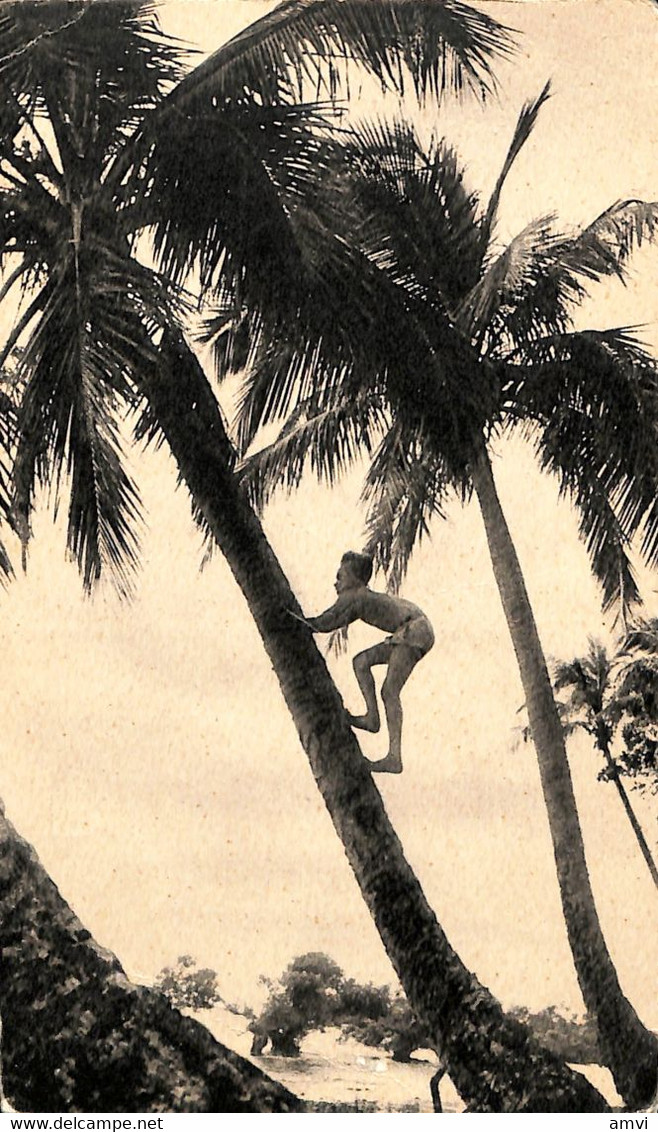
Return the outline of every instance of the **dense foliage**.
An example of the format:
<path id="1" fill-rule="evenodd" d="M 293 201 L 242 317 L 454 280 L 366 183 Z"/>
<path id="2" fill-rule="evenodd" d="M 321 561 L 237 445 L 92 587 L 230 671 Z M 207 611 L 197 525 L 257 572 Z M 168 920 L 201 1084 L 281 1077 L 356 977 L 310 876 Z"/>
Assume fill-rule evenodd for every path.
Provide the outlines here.
<path id="1" fill-rule="evenodd" d="M 620 665 L 617 694 L 624 706 L 624 717 L 622 721 L 622 749 L 616 761 L 620 773 L 629 776 L 636 787 L 654 794 L 658 793 L 658 618 L 637 621 L 624 637 L 619 654 Z"/>
<path id="2" fill-rule="evenodd" d="M 249 1025 L 254 1037 L 252 1052 L 262 1052 L 269 1040 L 272 1053 L 287 1056 L 299 1056 L 301 1039 L 312 1030 L 335 1024 L 344 980 L 343 972 L 331 958 L 321 953 L 310 952 L 294 958 L 277 981 L 263 980 L 270 992 L 262 1011 Z"/>
<path id="3" fill-rule="evenodd" d="M 531 1013 L 526 1007 L 516 1007 L 510 1012 L 529 1026 L 543 1045 L 569 1063 L 580 1064 L 600 1064 L 601 1058 L 597 1040 L 596 1025 L 591 1017 L 579 1018 L 561 1011 L 556 1006 L 549 1006 L 540 1011 Z"/>
<path id="4" fill-rule="evenodd" d="M 273 1055 L 293 1057 L 299 1055 L 301 1041 L 311 1031 L 333 1026 L 340 1028 L 344 1037 L 351 1037 L 369 1046 L 388 1052 L 395 1061 L 408 1061 L 415 1050 L 432 1048 L 432 1038 L 415 1016 L 402 992 L 370 983 L 362 984 L 346 976 L 335 962 L 326 954 L 313 952 L 301 955 L 292 960 L 277 981 L 262 979 L 271 991 L 263 1009 L 250 1023 L 249 1028 L 255 1036 L 251 1052 L 263 1054 L 269 1041 Z M 511 1015 L 528 1026 L 543 1046 L 564 1060 L 573 1063 L 596 1063 L 600 1061 L 595 1025 L 591 1019 L 581 1020 L 562 1012 L 555 1006 L 550 1006 L 535 1013 L 522 1006 L 510 1010 Z"/>
<path id="5" fill-rule="evenodd" d="M 624 726 L 623 731 L 624 748 L 617 761 L 619 772 L 631 777 L 638 789 L 658 794 L 658 725 L 654 720 L 641 717 L 629 720 Z"/>

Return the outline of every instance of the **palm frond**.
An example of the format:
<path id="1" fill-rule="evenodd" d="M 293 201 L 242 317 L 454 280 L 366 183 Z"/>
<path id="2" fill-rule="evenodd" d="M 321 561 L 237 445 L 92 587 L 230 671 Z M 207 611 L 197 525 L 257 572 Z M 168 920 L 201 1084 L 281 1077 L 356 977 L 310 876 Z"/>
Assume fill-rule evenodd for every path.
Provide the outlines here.
<path id="1" fill-rule="evenodd" d="M 612 690 L 612 662 L 605 647 L 600 641 L 590 638 L 587 654 L 567 661 L 557 661 L 553 668 L 553 686 L 556 691 L 570 690 L 570 697 L 564 712 L 573 715 L 581 710 L 598 716 L 605 710 L 606 702 Z"/>
<path id="2" fill-rule="evenodd" d="M 365 219 L 358 228 L 358 238 L 366 253 L 409 289 L 416 289 L 425 297 L 452 310 L 477 278 L 480 265 L 479 198 L 466 187 L 465 171 L 454 148 L 442 140 L 434 140 L 425 150 L 411 124 L 399 121 L 374 120 L 363 123 L 345 135 L 349 177 L 348 191 L 355 199 L 355 208 Z"/>
<path id="3" fill-rule="evenodd" d="M 275 441 L 242 461 L 236 470 L 246 484 L 251 502 L 258 510 L 262 510 L 278 486 L 290 491 L 298 487 L 304 472 L 307 468 L 322 482 L 333 485 L 364 451 L 371 455 L 377 438 L 386 428 L 387 418 L 382 402 L 374 396 L 363 396 L 352 403 L 344 403 L 318 410 L 323 398 L 312 398 L 301 403 L 290 416 Z"/>
<path id="4" fill-rule="evenodd" d="M 0 542 L 0 582 L 4 583 L 13 576 L 14 572 L 11 560 L 4 544 L 1 540 Z"/>
<path id="5" fill-rule="evenodd" d="M 579 532 L 591 561 L 593 572 L 602 587 L 602 604 L 605 612 L 619 602 L 622 617 L 626 618 L 642 600 L 632 562 L 631 544 L 616 510 L 605 491 L 599 486 L 595 470 L 591 473 L 581 464 L 576 484 L 573 475 L 573 461 L 584 453 L 573 452 L 561 460 L 554 455 L 550 461 L 546 456 L 542 460 L 542 466 L 558 474 L 560 481 L 561 493 L 569 497 L 579 514 Z"/>
<path id="6" fill-rule="evenodd" d="M 10 331 L 0 351 L 0 368 L 4 368 L 25 332 L 32 322 L 41 311 L 47 302 L 48 291 L 46 286 L 39 290 L 27 307 L 20 314 Z"/>
<path id="7" fill-rule="evenodd" d="M 66 211 L 54 193 L 46 188 L 39 177 L 39 165 L 37 160 L 22 162 L 21 178 L 15 178 L 12 187 L 0 193 L 0 254 L 3 258 L 12 254 L 19 254 L 26 260 L 26 268 L 33 269 L 47 257 L 58 237 L 65 222 Z M 9 181 L 7 155 L 0 152 L 0 170 L 4 181 Z"/>
<path id="8" fill-rule="evenodd" d="M 585 331 L 550 337 L 533 343 L 536 365 L 519 369 L 520 381 L 505 392 L 513 419 L 529 422 L 536 431 L 536 442 L 542 466 L 558 475 L 561 491 L 570 497 L 580 513 L 582 533 L 597 577 L 602 584 L 605 607 L 621 599 L 629 609 L 639 596 L 630 560 L 630 543 L 638 533 L 643 532 L 642 550 L 649 564 L 655 560 L 657 541 L 658 452 L 656 446 L 656 406 L 658 402 L 658 366 L 629 330 L 623 329 L 603 332 Z"/>
<path id="9" fill-rule="evenodd" d="M 585 689 L 587 682 L 587 677 L 584 668 L 583 662 L 581 658 L 574 658 L 573 660 L 556 662 L 553 667 L 553 686 L 556 691 L 560 691 L 567 687 L 574 687 L 580 689 Z"/>
<path id="10" fill-rule="evenodd" d="M 373 556 L 375 566 L 386 574 L 390 590 L 396 592 L 402 583 L 413 551 L 429 533 L 429 521 L 434 516 L 443 517 L 443 508 L 452 487 L 439 460 L 431 460 L 417 435 L 408 435 L 394 423 L 380 443 L 369 469 L 363 491 L 363 499 L 367 506 L 365 551 Z"/>
<path id="11" fill-rule="evenodd" d="M 103 257 L 99 244 L 83 248 L 77 260 L 72 254 L 44 290 L 43 312 L 24 350 L 19 368 L 25 387 L 18 418 L 19 437 L 14 468 L 14 510 L 24 542 L 29 536 L 29 519 L 38 485 L 49 489 L 56 504 L 65 483 L 69 491 L 67 548 L 82 570 L 85 587 L 89 590 L 104 571 L 109 571 L 121 594 L 129 595 L 138 551 L 136 529 L 140 521 L 139 496 L 123 466 L 118 422 L 124 408 L 134 403 L 133 377 L 146 365 L 153 365 L 156 356 L 148 326 L 158 308 L 138 265 L 123 264 L 110 252 Z"/>
<path id="12" fill-rule="evenodd" d="M 658 657 L 658 618 L 639 618 L 628 630 L 624 637 L 620 651 L 622 655 L 629 655 L 635 653 L 645 654 L 646 657 Z"/>
<path id="13" fill-rule="evenodd" d="M 211 345 L 215 367 L 215 376 L 220 383 L 228 376 L 245 370 L 253 353 L 253 344 L 260 339 L 259 323 L 248 311 L 233 304 L 227 304 L 204 319 L 198 339 L 202 345 Z"/>
<path id="14" fill-rule="evenodd" d="M 372 72 L 385 85 L 404 90 L 406 72 L 419 96 L 471 88 L 484 96 L 493 86 L 492 67 L 495 60 L 513 53 L 515 34 L 495 20 L 458 0 L 341 0 L 285 0 L 271 12 L 250 25 L 198 66 L 171 95 L 163 111 L 170 120 L 232 97 L 243 91 L 256 93 L 265 101 L 274 101 L 293 84 L 300 95 L 307 84 L 334 94 L 339 79 L 346 74 L 343 64 L 349 60 Z"/>
<path id="15" fill-rule="evenodd" d="M 657 622 L 655 618 L 637 618 L 631 628 L 627 630 L 622 639 L 617 655 L 618 666 L 615 693 L 620 715 L 635 721 L 639 720 L 656 722 L 658 718 L 658 637 Z M 639 739 L 639 732 L 634 738 Z"/>
<path id="16" fill-rule="evenodd" d="M 267 343 L 258 331 L 247 361 L 247 367 L 236 402 L 235 433 L 237 448 L 244 455 L 252 447 L 262 427 L 284 420 L 300 408 L 303 420 L 312 397 L 317 407 L 322 397 L 324 409 L 330 406 L 329 397 L 335 406 L 340 403 L 341 381 L 342 372 L 339 365 L 332 371 L 330 358 L 326 369 L 322 363 L 320 346 L 312 346 L 302 336 L 298 343 L 291 334 L 289 339 L 281 341 L 273 336 Z M 346 389 L 343 395 L 345 403 L 350 399 Z"/>
<path id="17" fill-rule="evenodd" d="M 496 330 L 500 324 L 505 326 L 507 312 L 516 313 L 519 300 L 529 289 L 533 289 L 542 278 L 546 262 L 550 257 L 556 238 L 553 227 L 554 217 L 549 216 L 533 220 L 510 242 L 503 252 L 488 265 L 477 282 L 463 298 L 456 313 L 456 320 L 463 332 L 473 339 L 482 342 L 487 332 L 492 332 L 491 337 L 495 339 Z M 536 335 L 546 328 L 536 321 L 532 328 Z M 555 329 L 562 329 L 561 321 Z"/>
<path id="18" fill-rule="evenodd" d="M 391 412 L 409 432 L 419 430 L 445 462 L 452 479 L 466 484 L 474 436 L 484 428 L 491 400 L 497 393 L 494 380 L 472 352 L 450 325 L 445 314 L 415 302 L 381 272 L 369 275 L 367 264 L 350 291 L 349 271 L 344 277 L 349 285 L 327 297 L 325 306 L 310 315 L 311 330 L 302 318 L 283 341 L 272 340 L 247 370 L 238 405 L 237 442 L 241 451 L 247 451 L 262 425 L 281 419 L 312 394 L 326 399 L 325 404 L 352 403 L 367 390 L 387 402 Z M 309 337 L 298 342 L 295 336 L 305 330 Z"/>
<path id="19" fill-rule="evenodd" d="M 35 99 L 24 90 L 13 89 L 0 67 L 0 122 L 3 128 L 0 134 L 0 152 L 17 170 L 21 169 L 20 163 L 16 162 L 17 155 L 26 163 L 33 163 L 35 168 L 54 185 L 63 187 L 61 172 L 50 150 L 37 121 Z"/>
<path id="20" fill-rule="evenodd" d="M 391 259 L 384 263 L 373 250 L 362 210 L 352 208 L 353 196 L 344 192 L 348 178 L 345 151 L 334 142 L 316 137 L 310 146 L 305 141 L 306 120 L 299 108 L 261 107 L 244 102 L 229 113 L 251 139 L 238 192 L 234 192 L 236 168 L 228 159 L 235 149 L 228 134 L 221 140 L 223 159 L 209 162 L 212 177 L 229 177 L 223 187 L 204 185 L 196 166 L 177 167 L 182 145 L 154 170 L 153 197 L 163 202 L 166 217 L 156 229 L 156 245 L 164 271 L 181 277 L 198 264 L 204 286 L 219 285 L 221 307 L 248 314 L 247 383 L 241 400 L 238 445 L 245 452 L 263 423 L 284 417 L 310 390 L 341 382 L 346 396 L 353 397 L 364 384 L 385 386 L 394 409 L 418 420 L 431 417 L 464 469 L 473 427 L 472 408 L 481 422 L 490 410 L 492 391 L 463 355 L 465 344 L 452 326 L 440 294 L 435 302 L 407 287 Z M 267 142 L 268 130 L 257 129 L 258 122 L 278 123 L 283 144 Z M 457 174 L 451 177 L 451 200 L 467 200 Z M 200 192 L 199 210 L 191 207 L 188 186 L 195 179 Z M 171 183 L 173 212 L 168 208 L 166 181 Z M 297 155 L 290 172 L 290 141 Z M 441 162 L 436 161 L 429 175 L 437 178 Z M 487 405 L 478 405 L 485 391 Z"/>
<path id="21" fill-rule="evenodd" d="M 154 246 L 163 271 L 179 280 L 198 267 L 203 288 L 219 288 L 250 309 L 261 306 L 278 309 L 286 304 L 287 288 L 293 291 L 287 307 L 292 308 L 312 266 L 313 246 L 304 243 L 304 220 L 311 221 L 303 201 L 317 191 L 335 149 L 321 142 L 315 128 L 321 121 L 322 106 L 265 106 L 245 97 L 206 117 L 195 117 L 174 134 L 155 136 L 144 167 L 145 199 L 144 223 L 154 223 Z"/>
<path id="22" fill-rule="evenodd" d="M 375 260 L 363 246 L 360 214 L 351 208 L 352 197 L 341 192 L 344 182 L 339 174 L 337 184 L 327 187 L 331 175 L 316 182 L 312 208 L 299 199 L 285 221 L 296 239 L 299 252 L 292 271 L 263 271 L 261 257 L 254 255 L 254 287 L 247 302 L 245 276 L 238 281 L 238 295 L 228 290 L 211 329 L 220 345 L 219 369 L 226 363 L 222 342 L 230 335 L 223 332 L 238 319 L 247 349 L 239 360 L 247 369 L 240 404 L 237 446 L 246 452 L 262 424 L 284 418 L 297 402 L 305 400 L 312 391 L 340 385 L 344 396 L 352 399 L 365 384 L 380 391 L 386 386 L 395 409 L 419 419 L 430 412 L 451 419 L 458 404 L 447 385 L 459 385 L 463 401 L 469 398 L 467 374 L 457 355 L 463 347 L 445 310 L 408 291 L 396 273 Z"/>
<path id="23" fill-rule="evenodd" d="M 366 118 L 345 129 L 344 136 L 350 167 L 356 166 L 355 180 L 362 178 L 376 186 L 382 183 L 400 196 L 405 194 L 407 181 L 416 174 L 426 163 L 425 153 L 414 124 L 406 119 L 396 117 L 392 119 L 378 116 Z"/>
<path id="24" fill-rule="evenodd" d="M 658 203 L 627 199 L 616 203 L 606 210 L 578 235 L 567 241 L 558 251 L 559 259 L 574 271 L 591 279 L 597 279 L 604 275 L 617 274 L 623 277 L 625 265 L 633 253 L 646 242 L 653 242 L 658 235 Z"/>
<path id="25" fill-rule="evenodd" d="M 538 97 L 525 103 L 518 118 L 510 146 L 487 207 L 482 228 L 482 245 L 484 253 L 490 241 L 503 187 L 512 167 L 523 147 L 527 142 L 535 126 L 540 110 L 550 96 L 551 85 L 549 80 L 545 85 Z"/>
<path id="26" fill-rule="evenodd" d="M 570 737 L 578 731 L 584 731 L 591 735 L 591 726 L 587 721 L 575 719 L 568 720 L 563 717 L 561 710 L 562 705 L 557 704 L 558 712 L 560 716 L 562 725 L 562 731 L 566 738 Z"/>
<path id="27" fill-rule="evenodd" d="M 135 175 L 141 188 L 149 187 L 149 206 L 144 219 L 155 222 L 156 244 L 163 268 L 181 278 L 197 263 L 205 286 L 220 282 L 229 289 L 240 285 L 239 301 L 251 307 L 266 300 L 269 287 L 271 306 L 284 304 L 289 290 L 288 308 L 294 317 L 295 300 L 317 253 L 318 236 L 326 236 L 326 224 L 318 222 L 318 186 L 323 184 L 326 144 L 322 151 L 312 128 L 322 124 L 330 110 L 328 105 L 294 106 L 268 88 L 288 51 L 301 55 L 301 67 L 319 46 L 314 39 L 318 28 L 332 40 L 332 27 L 343 23 L 351 29 L 344 43 L 338 31 L 341 52 L 347 40 L 368 42 L 362 53 L 375 52 L 377 37 L 387 25 L 397 49 L 407 34 L 413 42 L 414 65 L 433 74 L 433 56 L 448 57 L 444 42 L 437 50 L 437 30 L 442 24 L 460 46 L 460 53 L 468 54 L 468 43 L 481 31 L 494 37 L 496 25 L 453 0 L 379 0 L 288 0 L 266 18 L 246 30 L 183 81 L 152 120 L 140 141 L 145 158 L 135 146 Z M 252 57 L 258 60 L 254 75 L 242 73 L 238 81 L 233 66 L 248 66 Z M 302 51 L 307 27 L 312 51 Z M 310 238 L 306 251 L 300 239 L 305 230 Z M 304 200 L 315 202 L 312 210 L 303 207 Z"/>
<path id="28" fill-rule="evenodd" d="M 580 731 L 584 731 L 591 735 L 593 728 L 587 711 L 583 709 L 583 705 L 574 705 L 571 698 L 567 701 L 555 699 L 555 704 L 564 737 L 568 738 Z M 532 733 L 528 723 L 515 730 L 520 730 L 522 741 L 527 744 L 532 742 Z M 524 703 L 520 711 L 525 711 L 526 707 Z"/>
<path id="29" fill-rule="evenodd" d="M 0 91 L 34 116 L 48 115 L 65 175 L 71 168 L 85 156 L 84 176 L 97 179 L 108 154 L 117 151 L 133 133 L 143 114 L 158 104 L 167 88 L 182 76 L 182 47 L 161 32 L 156 17 L 156 4 L 148 0 L 97 0 L 93 3 L 63 0 L 49 0 L 48 4 L 25 0 L 3 5 L 0 14 Z"/>
<path id="30" fill-rule="evenodd" d="M 654 241 L 658 233 L 658 204 L 629 200 L 614 205 L 587 227 L 574 235 L 557 235 L 543 248 L 539 248 L 536 260 L 519 284 L 512 306 L 502 307 L 492 320 L 491 337 L 494 347 L 503 353 L 510 350 L 522 352 L 529 342 L 531 353 L 533 340 L 544 335 L 564 332 L 571 324 L 574 307 L 586 297 L 590 285 L 612 274 L 625 281 L 628 262 L 634 250 L 646 242 Z"/>

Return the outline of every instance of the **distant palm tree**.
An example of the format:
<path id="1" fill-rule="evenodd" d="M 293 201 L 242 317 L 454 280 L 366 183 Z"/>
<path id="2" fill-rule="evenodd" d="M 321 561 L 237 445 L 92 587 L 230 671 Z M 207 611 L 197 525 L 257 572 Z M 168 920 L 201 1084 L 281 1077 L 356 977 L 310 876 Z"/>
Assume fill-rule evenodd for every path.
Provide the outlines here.
<path id="1" fill-rule="evenodd" d="M 523 576 L 496 490 L 489 453 L 499 436 L 517 433 L 531 441 L 543 470 L 552 473 L 580 515 L 580 528 L 607 606 L 619 599 L 627 607 L 638 596 L 626 545 L 640 531 L 646 561 L 658 563 L 658 448 L 656 444 L 658 375 L 655 361 L 626 329 L 574 331 L 572 313 L 592 282 L 612 274 L 624 279 L 627 259 L 637 244 L 658 234 L 658 205 L 634 201 L 616 203 L 583 230 L 564 235 L 549 216 L 529 223 L 504 249 L 495 244 L 495 226 L 504 183 L 550 91 L 523 107 L 504 165 L 488 203 L 466 188 L 466 175 L 453 148 L 442 140 L 424 148 L 410 124 L 378 122 L 358 128 L 341 180 L 354 217 L 351 236 L 368 262 L 405 294 L 406 324 L 397 316 L 395 301 L 373 285 L 368 320 L 352 292 L 344 290 L 344 310 L 326 319 L 321 347 L 291 365 L 291 335 L 277 350 L 270 340 L 257 349 L 243 389 L 239 436 L 244 452 L 256 443 L 261 424 L 286 416 L 279 439 L 243 463 L 255 502 L 262 505 L 276 485 L 296 487 L 307 466 L 331 483 L 362 450 L 373 456 L 364 491 L 369 506 L 367 542 L 395 588 L 403 576 L 411 552 L 450 497 L 478 497 L 493 567 L 520 670 L 552 836 L 565 920 L 579 981 L 588 1010 L 597 1018 L 604 1057 L 626 1102 L 635 1106 L 654 1092 L 658 1073 L 658 1041 L 642 1024 L 622 992 L 603 937 L 590 884 L 562 728 Z"/>
<path id="2" fill-rule="evenodd" d="M 308 633 L 288 616 L 299 606 L 233 471 L 236 459 L 214 394 L 182 331 L 185 298 L 176 287 L 194 267 L 204 285 L 229 285 L 266 328 L 312 312 L 306 293 L 321 290 L 328 310 L 334 298 L 334 277 L 316 274 L 316 262 L 330 251 L 336 271 L 354 271 L 340 234 L 329 226 L 335 201 L 323 194 L 325 147 L 313 129 L 319 110 L 290 98 L 289 65 L 305 69 L 325 41 L 374 62 L 375 75 L 396 77 L 398 52 L 420 88 L 442 88 L 469 75 L 486 79 L 493 48 L 507 41 L 496 23 L 453 0 L 353 2 L 290 0 L 243 33 L 162 98 L 180 72 L 176 50 L 158 31 L 147 2 L 90 3 L 13 4 L 0 12 L 0 111 L 5 114 L 0 142 L 0 248 L 11 264 L 5 288 L 25 287 L 26 300 L 4 352 L 24 343 L 20 371 L 25 383 L 14 472 L 14 508 L 24 543 L 39 486 L 69 492 L 68 545 L 89 589 L 108 568 L 125 593 L 136 558 L 140 499 L 122 464 L 119 418 L 125 409 L 139 411 L 139 435 L 166 439 L 192 496 L 194 508 L 222 550 L 249 604 L 309 757 L 312 768 L 383 941 L 414 1007 L 443 1044 L 451 1074 L 461 1092 L 480 1110 L 603 1111 L 606 1103 L 588 1083 L 539 1048 L 462 965 L 438 924 L 403 854 L 347 722 L 342 702 Z M 163 274 L 147 269 L 133 253 L 136 236 L 152 227 Z"/>
<path id="3" fill-rule="evenodd" d="M 620 771 L 611 749 L 612 741 L 623 716 L 627 696 L 622 694 L 615 679 L 615 660 L 610 658 L 603 644 L 590 639 L 587 655 L 557 663 L 553 671 L 555 691 L 569 691 L 569 699 L 557 705 L 567 734 L 577 728 L 585 730 L 592 738 L 596 747 L 603 755 L 606 765 L 606 777 L 614 783 L 654 883 L 658 888 L 658 870 L 641 827 L 620 777 Z"/>

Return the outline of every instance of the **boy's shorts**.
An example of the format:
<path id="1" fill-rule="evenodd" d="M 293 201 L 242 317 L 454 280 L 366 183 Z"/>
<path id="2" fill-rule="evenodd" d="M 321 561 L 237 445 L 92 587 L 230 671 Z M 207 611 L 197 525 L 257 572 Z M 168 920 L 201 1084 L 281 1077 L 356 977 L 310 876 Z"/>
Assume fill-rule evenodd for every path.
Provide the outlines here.
<path id="1" fill-rule="evenodd" d="M 405 622 L 396 632 L 385 640 L 392 645 L 402 644 L 415 649 L 423 656 L 432 648 L 435 638 L 431 624 L 426 616 L 422 615 Z"/>

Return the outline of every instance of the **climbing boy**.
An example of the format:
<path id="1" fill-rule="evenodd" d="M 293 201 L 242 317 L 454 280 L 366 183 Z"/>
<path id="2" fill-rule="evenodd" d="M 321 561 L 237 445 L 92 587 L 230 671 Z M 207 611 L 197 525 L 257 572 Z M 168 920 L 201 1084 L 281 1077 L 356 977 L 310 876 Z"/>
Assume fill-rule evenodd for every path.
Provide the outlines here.
<path id="1" fill-rule="evenodd" d="M 402 773 L 401 746 L 402 713 L 400 692 L 417 663 L 431 648 L 434 642 L 434 633 L 428 618 L 418 606 L 394 595 L 372 591 L 368 586 L 372 574 L 373 560 L 369 555 L 349 551 L 343 555 L 336 577 L 335 588 L 338 596 L 334 604 L 319 616 L 302 619 L 315 632 L 328 632 L 345 627 L 357 619 L 391 634 L 385 640 L 357 654 L 353 661 L 354 671 L 365 701 L 366 711 L 363 715 L 348 715 L 352 726 L 375 733 L 380 730 L 380 719 L 372 668 L 378 665 L 389 666 L 381 691 L 389 735 L 389 750 L 386 757 L 370 764 L 371 770 L 377 772 Z"/>

